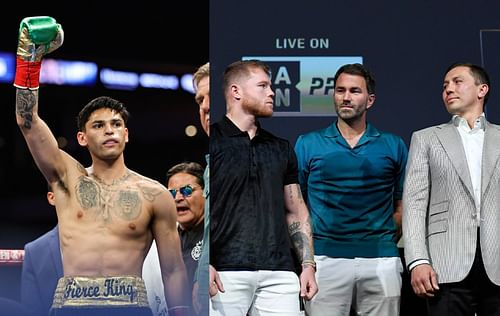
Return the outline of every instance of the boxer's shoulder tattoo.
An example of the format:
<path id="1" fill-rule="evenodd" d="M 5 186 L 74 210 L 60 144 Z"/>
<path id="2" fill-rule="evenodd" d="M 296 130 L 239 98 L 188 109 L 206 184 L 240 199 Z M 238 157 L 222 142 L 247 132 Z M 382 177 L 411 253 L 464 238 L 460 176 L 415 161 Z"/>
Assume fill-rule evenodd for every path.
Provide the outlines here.
<path id="1" fill-rule="evenodd" d="M 32 124 L 33 120 L 33 110 L 37 103 L 37 92 L 32 90 L 26 89 L 18 89 L 16 96 L 16 114 L 23 118 L 24 122 L 23 123 L 23 127 L 27 129 L 31 129 Z"/>
<path id="2" fill-rule="evenodd" d="M 157 196 L 167 191 L 166 187 L 165 187 L 159 182 L 150 178 L 134 173 L 137 175 L 139 179 L 136 183 L 144 198 L 145 199 L 149 202 L 153 202 Z"/>
<path id="3" fill-rule="evenodd" d="M 153 186 L 149 184 L 138 184 L 139 189 L 141 190 L 142 194 L 147 201 L 152 202 L 154 201 L 156 197 L 166 191 L 161 187 L 163 186 Z"/>

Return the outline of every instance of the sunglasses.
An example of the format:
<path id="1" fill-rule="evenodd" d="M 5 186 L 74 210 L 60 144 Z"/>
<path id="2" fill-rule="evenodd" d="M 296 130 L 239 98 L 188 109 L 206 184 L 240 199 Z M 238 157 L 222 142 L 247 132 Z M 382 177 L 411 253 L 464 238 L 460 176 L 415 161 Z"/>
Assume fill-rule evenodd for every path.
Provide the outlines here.
<path id="1" fill-rule="evenodd" d="M 184 198 L 189 197 L 191 196 L 195 188 L 191 185 L 189 184 L 176 189 L 168 189 L 168 190 L 172 195 L 175 198 L 177 194 L 178 190 L 180 193 Z"/>

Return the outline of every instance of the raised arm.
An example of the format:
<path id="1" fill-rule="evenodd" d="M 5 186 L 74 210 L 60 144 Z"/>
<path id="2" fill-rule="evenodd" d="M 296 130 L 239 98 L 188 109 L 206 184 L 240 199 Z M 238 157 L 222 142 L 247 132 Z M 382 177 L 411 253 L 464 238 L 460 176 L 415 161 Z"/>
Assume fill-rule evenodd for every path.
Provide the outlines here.
<path id="1" fill-rule="evenodd" d="M 16 121 L 22 132 L 37 165 L 48 181 L 53 182 L 61 177 L 64 173 L 64 155 L 59 149 L 55 138 L 48 127 L 38 114 L 38 99 L 39 77 L 42 57 L 58 48 L 63 43 L 63 33 L 62 28 L 53 18 L 40 16 L 41 17 L 31 17 L 23 19 L 20 25 L 17 53 L 16 75 L 14 84 L 16 88 Z"/>
<path id="2" fill-rule="evenodd" d="M 176 225 L 177 213 L 175 204 L 172 197 L 165 188 L 162 188 L 162 192 L 155 198 L 154 202 L 153 235 L 155 239 L 158 251 L 164 289 L 165 296 L 170 315 L 175 316 L 188 315 L 188 308 L 191 296 L 188 289 L 186 269 L 182 257 L 180 240 Z"/>
<path id="3" fill-rule="evenodd" d="M 64 173 L 64 162 L 63 155 L 59 148 L 56 140 L 52 133 L 46 124 L 38 115 L 38 90 L 18 89 L 16 97 L 16 117 L 17 123 L 20 128 L 32 155 L 38 167 L 48 181 L 51 183 L 62 177 Z"/>
<path id="4" fill-rule="evenodd" d="M 289 184 L 284 187 L 285 206 L 287 210 L 287 219 L 288 229 L 293 246 L 298 258 L 302 265 L 302 272 L 300 277 L 301 285 L 301 296 L 308 300 L 312 298 L 318 290 L 315 278 L 315 272 L 316 266 L 314 260 L 314 253 L 312 235 L 312 231 L 308 209 L 302 196 L 301 190 L 299 184 Z"/>

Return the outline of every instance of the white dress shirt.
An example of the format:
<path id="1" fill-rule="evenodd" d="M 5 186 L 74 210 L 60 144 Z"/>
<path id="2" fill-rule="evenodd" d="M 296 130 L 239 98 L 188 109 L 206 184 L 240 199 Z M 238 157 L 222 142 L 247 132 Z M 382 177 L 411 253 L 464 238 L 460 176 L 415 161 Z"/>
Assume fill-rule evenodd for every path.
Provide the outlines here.
<path id="1" fill-rule="evenodd" d="M 474 128 L 470 128 L 466 120 L 463 118 L 456 115 L 453 117 L 453 121 L 461 137 L 465 153 L 473 189 L 476 209 L 476 215 L 477 225 L 480 226 L 481 187 L 481 179 L 482 157 L 485 131 L 484 128 L 485 122 L 484 113 L 474 121 Z"/>

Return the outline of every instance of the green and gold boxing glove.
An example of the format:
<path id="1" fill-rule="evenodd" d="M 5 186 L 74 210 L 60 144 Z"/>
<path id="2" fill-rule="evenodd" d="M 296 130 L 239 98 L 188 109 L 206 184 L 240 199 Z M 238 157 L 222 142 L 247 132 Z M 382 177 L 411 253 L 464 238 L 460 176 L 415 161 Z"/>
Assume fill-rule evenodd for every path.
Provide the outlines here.
<path id="1" fill-rule="evenodd" d="M 16 63 L 16 74 L 14 84 L 17 88 L 36 90 L 39 86 L 39 81 L 42 57 L 47 54 L 55 50 L 63 44 L 64 34 L 60 24 L 58 24 L 54 18 L 47 16 L 37 16 L 35 17 L 28 17 L 23 19 L 20 24 Z"/>

